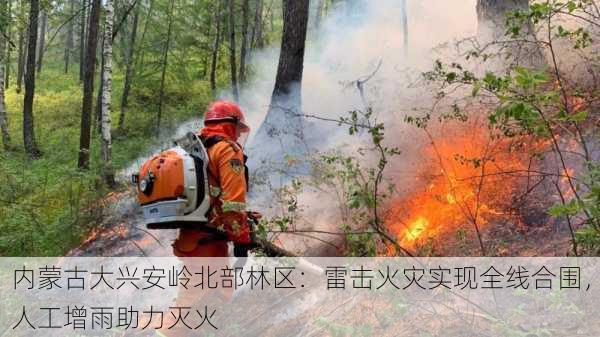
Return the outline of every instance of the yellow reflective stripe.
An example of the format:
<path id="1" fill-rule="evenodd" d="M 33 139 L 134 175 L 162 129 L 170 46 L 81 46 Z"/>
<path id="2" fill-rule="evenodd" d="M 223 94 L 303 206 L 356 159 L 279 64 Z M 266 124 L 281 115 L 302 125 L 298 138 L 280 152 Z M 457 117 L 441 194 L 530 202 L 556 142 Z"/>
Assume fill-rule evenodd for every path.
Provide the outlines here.
<path id="1" fill-rule="evenodd" d="M 231 227 L 234 234 L 235 235 L 239 235 L 241 230 L 241 227 L 238 221 L 234 220 L 231 223 Z"/>
<path id="2" fill-rule="evenodd" d="M 246 203 L 241 202 L 229 201 L 222 201 L 222 211 L 225 212 L 244 212 L 246 209 Z"/>
<path id="3" fill-rule="evenodd" d="M 221 189 L 219 187 L 211 186 L 213 185 L 209 186 L 209 192 L 210 196 L 215 197 L 219 197 L 221 194 Z"/>

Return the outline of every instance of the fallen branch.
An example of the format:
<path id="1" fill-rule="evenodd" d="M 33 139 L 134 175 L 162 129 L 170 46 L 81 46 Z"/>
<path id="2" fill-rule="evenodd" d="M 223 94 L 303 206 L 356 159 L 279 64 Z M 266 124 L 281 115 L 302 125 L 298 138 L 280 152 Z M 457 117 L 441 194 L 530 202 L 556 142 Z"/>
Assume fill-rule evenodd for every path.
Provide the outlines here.
<path id="1" fill-rule="evenodd" d="M 266 239 L 262 238 L 255 238 L 255 244 L 264 251 L 267 256 L 272 257 L 298 257 L 298 255 L 291 252 L 282 248 L 277 246 L 271 242 Z"/>

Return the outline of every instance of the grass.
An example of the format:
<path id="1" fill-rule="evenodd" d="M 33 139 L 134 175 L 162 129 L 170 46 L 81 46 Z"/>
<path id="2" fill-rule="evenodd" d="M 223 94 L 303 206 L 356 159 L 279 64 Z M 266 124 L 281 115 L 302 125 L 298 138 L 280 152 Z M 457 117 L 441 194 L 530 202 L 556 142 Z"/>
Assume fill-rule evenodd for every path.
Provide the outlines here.
<path id="1" fill-rule="evenodd" d="M 30 160 L 23 150 L 22 125 L 23 92 L 16 94 L 14 80 L 6 94 L 10 133 L 13 150 L 6 152 L 0 149 L 0 256 L 59 256 L 78 244 L 89 229 L 101 222 L 101 211 L 97 202 L 110 191 L 100 180 L 99 134 L 93 130 L 90 171 L 77 170 L 77 154 L 79 143 L 82 92 L 78 77 L 78 66 L 74 64 L 69 74 L 63 74 L 61 63 L 49 64 L 45 66 L 36 83 L 34 110 L 36 140 L 43 154 L 42 159 Z M 157 142 L 153 129 L 155 121 L 157 96 L 150 78 L 147 86 L 142 83 L 135 84 L 130 100 L 131 104 L 126 113 L 125 131 L 118 136 L 114 130 L 117 126 L 123 79 L 122 72 L 116 72 L 113 81 L 113 133 L 115 137 L 113 145 L 113 161 L 117 170 L 125 167 L 134 159 L 145 152 Z M 163 114 L 163 125 L 169 128 L 202 112 L 211 97 L 208 83 L 200 80 L 186 84 L 177 83 L 176 75 L 172 73 L 167 82 L 168 91 Z"/>

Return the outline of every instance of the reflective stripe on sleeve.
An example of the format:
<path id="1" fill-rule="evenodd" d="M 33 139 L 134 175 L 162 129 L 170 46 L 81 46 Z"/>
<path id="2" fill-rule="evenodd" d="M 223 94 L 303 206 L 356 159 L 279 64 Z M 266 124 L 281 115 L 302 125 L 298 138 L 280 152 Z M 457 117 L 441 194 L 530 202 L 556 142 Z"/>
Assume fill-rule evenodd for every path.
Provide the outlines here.
<path id="1" fill-rule="evenodd" d="M 224 201 L 223 199 L 222 204 L 222 211 L 225 212 L 242 212 L 246 211 L 246 203 L 242 202 L 228 201 Z"/>
<path id="2" fill-rule="evenodd" d="M 221 195 L 222 191 L 219 187 L 216 187 L 211 185 L 210 187 L 209 185 L 209 192 L 210 196 L 215 197 L 219 197 Z"/>

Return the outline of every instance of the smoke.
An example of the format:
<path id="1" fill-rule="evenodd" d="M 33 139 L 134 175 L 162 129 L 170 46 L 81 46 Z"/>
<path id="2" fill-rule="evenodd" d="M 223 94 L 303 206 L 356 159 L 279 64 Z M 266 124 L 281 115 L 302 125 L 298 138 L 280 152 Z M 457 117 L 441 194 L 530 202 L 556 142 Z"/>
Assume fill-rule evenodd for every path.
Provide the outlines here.
<path id="1" fill-rule="evenodd" d="M 408 51 L 404 46 L 402 26 L 402 1 L 388 0 L 377 1 L 355 0 L 344 2 L 338 2 L 338 6 L 328 12 L 319 30 L 309 31 L 305 59 L 302 85 L 302 111 L 306 114 L 312 114 L 327 118 L 337 118 L 352 110 L 365 108 L 357 91 L 348 84 L 373 72 L 380 61 L 382 66 L 366 86 L 371 89 L 368 95 L 376 111 L 395 120 L 393 114 L 408 106 L 406 99 L 411 97 L 407 91 L 411 75 L 430 69 L 435 58 L 432 48 L 457 38 L 473 36 L 476 31 L 475 1 L 450 2 L 441 0 L 419 1 L 408 1 Z M 254 72 L 252 80 L 243 88 L 240 102 L 255 130 L 263 121 L 269 106 L 273 88 L 279 52 L 275 47 L 253 53 L 250 64 Z M 312 130 L 305 130 L 310 138 Z"/>
<path id="2" fill-rule="evenodd" d="M 404 41 L 402 2 L 393 0 L 367 1 L 368 0 L 343 1 L 328 11 L 318 30 L 309 28 L 302 83 L 291 94 L 298 95 L 301 87 L 302 114 L 336 120 L 354 110 L 364 110 L 366 104 L 372 107 L 379 121 L 386 123 L 386 145 L 399 147 L 403 152 L 391 165 L 386 174 L 405 187 L 413 183 L 415 174 L 410 174 L 420 163 L 420 152 L 425 141 L 423 134 L 403 122 L 404 116 L 430 104 L 433 94 L 413 84 L 420 79 L 422 72 L 430 70 L 436 58 L 443 57 L 440 53 L 456 39 L 474 36 L 477 30 L 476 0 L 460 1 L 431 0 L 427 1 L 407 0 L 408 41 Z M 242 88 L 240 102 L 254 131 L 250 139 L 248 151 L 251 172 L 266 172 L 270 185 L 285 184 L 290 180 L 279 172 L 281 168 L 265 167 L 265 163 L 274 158 L 281 160 L 286 154 L 295 153 L 294 149 L 286 148 L 281 138 L 290 136 L 284 133 L 270 141 L 255 138 L 257 129 L 265 120 L 271 98 L 279 55 L 278 47 L 252 52 L 250 63 L 253 74 L 251 81 Z M 314 118 L 307 118 L 303 126 L 304 140 L 311 152 L 337 150 L 351 155 L 367 141 L 368 135 L 350 136 L 346 127 Z M 341 219 L 339 200 L 321 190 L 305 188 L 298 198 L 307 222 L 302 225 L 310 229 L 338 232 Z M 274 195 L 264 186 L 252 186 L 255 192 L 251 194 L 251 206 L 271 216 L 278 214 L 278 207 L 274 203 Z M 323 246 L 317 241 L 291 238 L 280 238 L 288 248 L 309 251 L 317 255 L 331 252 L 305 248 L 316 245 Z M 355 85 L 357 80 L 363 80 L 375 73 L 365 84 L 365 103 Z M 268 120 L 279 125 L 286 131 L 285 120 Z M 374 160 L 362 164 L 371 167 L 376 164 Z M 229 99 L 227 91 L 222 96 Z"/>
<path id="3" fill-rule="evenodd" d="M 404 122 L 405 115 L 415 115 L 431 106 L 436 93 L 419 83 L 422 72 L 431 70 L 437 58 L 449 63 L 458 57 L 454 41 L 476 36 L 477 29 L 476 1 L 418 0 L 407 0 L 408 41 L 404 40 L 402 0 L 347 0 L 328 10 L 318 30 L 310 21 L 305 57 L 303 79 L 292 92 L 296 100 L 301 88 L 302 114 L 336 120 L 354 110 L 364 110 L 365 104 L 371 106 L 379 121 L 385 123 L 385 145 L 399 147 L 402 154 L 391 161 L 385 173 L 399 188 L 397 193 L 410 193 L 415 186 L 415 179 L 428 157 L 422 152 L 428 142 L 423 132 Z M 250 81 L 241 88 L 240 103 L 253 130 L 247 151 L 250 158 L 251 172 L 266 171 L 276 187 L 290 182 L 281 173 L 264 164 L 261 159 L 282 157 L 292 149 L 286 149 L 281 140 L 257 141 L 255 135 L 268 112 L 279 56 L 279 40 L 274 46 L 252 51 L 248 64 L 251 70 Z M 296 229 L 302 229 L 338 232 L 344 215 L 339 203 L 344 203 L 334 191 L 304 187 L 297 200 L 303 216 L 303 222 L 297 224 Z M 312 118 L 304 119 L 303 131 L 306 143 L 311 151 L 327 152 L 333 150 L 352 155 L 361 147 L 368 143 L 368 135 L 350 136 L 346 127 Z M 279 244 L 307 255 L 328 255 L 333 253 L 322 241 L 299 236 L 279 235 Z M 281 214 L 283 205 L 278 204 L 273 193 L 266 185 L 255 185 L 250 196 L 250 207 L 268 216 Z M 138 170 L 140 165 L 152 154 L 171 146 L 172 140 L 201 128 L 201 119 L 193 119 L 181 125 L 158 146 L 142 156 L 121 173 L 126 177 Z M 153 239 L 138 230 L 132 230 L 130 236 L 139 242 L 150 241 L 142 247 L 151 251 L 151 255 L 168 253 L 169 244 L 176 233 L 172 231 L 152 231 L 165 247 L 151 247 Z M 125 204 L 121 210 L 131 224 L 143 228 L 139 209 Z M 365 84 L 365 101 L 364 103 L 354 82 L 368 78 L 370 74 L 374 74 Z M 316 234 L 323 240 L 335 243 L 340 237 Z M 376 165 L 375 160 L 363 157 L 363 166 Z M 230 90 L 224 90 L 220 96 L 225 99 L 231 99 Z"/>
<path id="4" fill-rule="evenodd" d="M 439 47 L 458 39 L 475 35 L 477 28 L 475 0 L 461 1 L 431 0 L 425 1 L 407 0 L 408 41 L 404 41 L 402 1 L 392 0 L 347 0 L 328 10 L 318 30 L 313 28 L 314 15 L 310 19 L 302 83 L 291 93 L 298 96 L 301 88 L 302 113 L 328 119 L 337 119 L 354 110 L 364 110 L 365 105 L 354 82 L 375 73 L 365 85 L 365 97 L 380 121 L 386 124 L 386 142 L 404 151 L 385 173 L 392 176 L 399 185 L 410 186 L 414 180 L 414 169 L 420 163 L 423 135 L 403 122 L 404 115 L 428 104 L 433 94 L 414 84 L 424 71 L 430 70 L 435 59 L 440 58 Z M 279 55 L 279 40 L 274 46 L 252 51 L 248 62 L 252 73 L 250 81 L 241 88 L 240 103 L 252 128 L 247 153 L 250 158 L 251 172 L 265 170 L 260 158 L 281 157 L 291 149 L 282 148 L 280 141 L 258 142 L 253 139 L 268 111 L 275 80 Z M 350 136 L 346 127 L 316 119 L 305 119 L 303 134 L 310 150 L 323 152 L 338 150 L 348 154 L 355 154 L 357 149 L 362 146 L 368 135 Z M 301 226 L 310 229 L 338 232 L 342 215 L 339 206 L 339 198 L 320 190 L 305 188 L 297 198 L 306 220 Z M 201 119 L 193 119 L 181 125 L 168 137 L 120 173 L 127 178 L 152 154 L 171 146 L 172 140 L 182 136 L 187 132 L 201 129 Z M 285 247 L 310 255 L 327 255 L 334 252 L 327 250 L 327 246 L 315 240 L 290 235 L 278 238 Z M 252 186 L 250 206 L 268 216 L 278 215 L 280 207 L 274 201 L 274 194 L 263 186 Z M 152 231 L 155 236 L 166 246 L 174 235 L 173 231 Z M 277 171 L 267 172 L 273 180 L 281 185 L 290 181 L 282 178 Z M 220 96 L 224 99 L 231 99 L 230 90 L 224 90 Z M 127 210 L 134 215 L 139 222 L 139 211 Z M 338 238 L 324 236 L 323 240 L 332 241 Z M 364 162 L 365 167 L 375 162 Z"/>
<path id="5" fill-rule="evenodd" d="M 128 181 L 133 173 L 138 173 L 142 164 L 154 155 L 173 146 L 175 140 L 183 138 L 188 132 L 194 132 L 201 129 L 203 124 L 201 118 L 194 118 L 179 125 L 170 132 L 169 133 L 165 132 L 166 135 L 161 136 L 154 146 L 153 146 L 144 153 L 142 153 L 132 162 L 125 168 L 118 173 L 120 179 L 124 181 Z"/>

